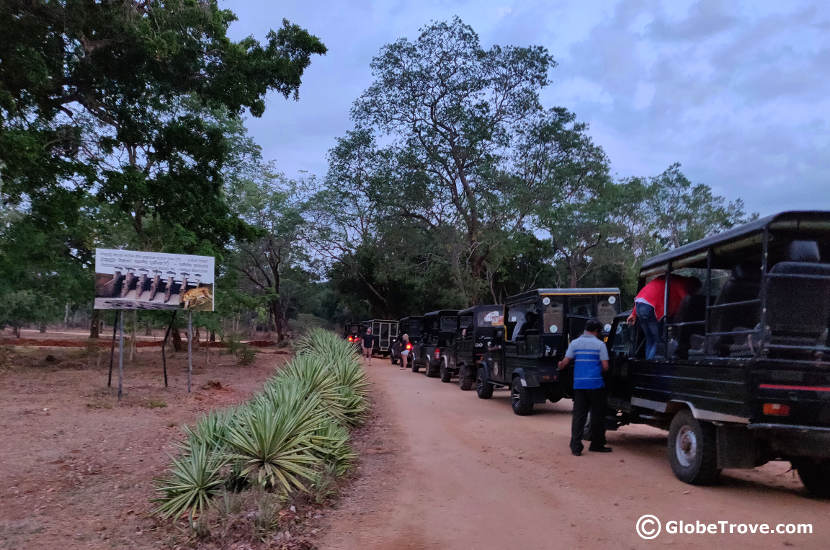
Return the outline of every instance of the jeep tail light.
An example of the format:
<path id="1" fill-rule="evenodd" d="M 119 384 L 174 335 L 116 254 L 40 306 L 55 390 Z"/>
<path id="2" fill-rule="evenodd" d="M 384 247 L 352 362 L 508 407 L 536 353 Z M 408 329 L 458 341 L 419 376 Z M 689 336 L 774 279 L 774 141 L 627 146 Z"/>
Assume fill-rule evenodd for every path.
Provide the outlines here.
<path id="1" fill-rule="evenodd" d="M 440 357 L 440 349 L 438 348 L 436 348 L 434 352 L 434 357 L 435 359 L 439 359 Z"/>
<path id="2" fill-rule="evenodd" d="M 790 409 L 789 405 L 780 404 L 776 403 L 763 403 L 763 414 L 767 416 L 788 416 L 790 413 Z"/>
<path id="3" fill-rule="evenodd" d="M 411 343 L 407 343 L 406 346 L 406 350 L 408 350 L 408 351 L 412 349 L 412 345 Z"/>
<path id="4" fill-rule="evenodd" d="M 353 342 L 353 337 L 350 335 L 348 338 L 349 343 L 350 342 Z"/>

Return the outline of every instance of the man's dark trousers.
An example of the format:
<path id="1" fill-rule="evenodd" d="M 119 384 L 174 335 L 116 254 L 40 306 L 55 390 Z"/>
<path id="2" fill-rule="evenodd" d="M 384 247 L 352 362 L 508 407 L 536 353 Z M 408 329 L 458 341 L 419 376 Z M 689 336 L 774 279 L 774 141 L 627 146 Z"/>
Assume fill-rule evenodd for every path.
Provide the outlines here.
<path id="1" fill-rule="evenodd" d="M 583 451 L 582 435 L 589 410 L 591 413 L 591 448 L 601 448 L 606 445 L 605 428 L 606 392 L 604 387 L 597 389 L 574 389 L 572 428 L 572 434 L 570 443 L 571 451 L 579 452 Z"/>

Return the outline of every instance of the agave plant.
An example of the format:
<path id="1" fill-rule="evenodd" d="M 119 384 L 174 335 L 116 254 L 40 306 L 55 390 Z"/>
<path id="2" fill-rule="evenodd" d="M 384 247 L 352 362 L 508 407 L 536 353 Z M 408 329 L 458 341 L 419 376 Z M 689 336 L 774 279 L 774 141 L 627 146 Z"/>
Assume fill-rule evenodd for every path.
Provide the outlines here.
<path id="1" fill-rule="evenodd" d="M 174 458 L 167 477 L 158 481 L 156 489 L 160 496 L 154 500 L 159 503 L 156 513 L 166 518 L 177 518 L 189 511 L 191 520 L 207 508 L 212 497 L 220 492 L 225 481 L 221 471 L 226 462 L 225 455 L 206 442 L 196 441 L 191 444 L 189 453 Z"/>
<path id="2" fill-rule="evenodd" d="M 360 365 L 360 359 L 354 347 L 333 332 L 320 329 L 314 329 L 299 341 L 296 347 L 298 355 L 311 354 L 316 354 L 332 361 L 336 359 L 349 359 L 356 364 Z"/>
<path id="3" fill-rule="evenodd" d="M 364 421 L 366 413 L 368 409 L 368 403 L 365 397 L 357 393 L 350 388 L 346 387 L 343 390 L 343 398 L 345 401 L 345 406 L 349 413 L 346 419 L 346 425 L 350 427 L 358 426 Z"/>
<path id="4" fill-rule="evenodd" d="M 309 483 L 319 490 L 323 481 L 344 474 L 356 456 L 348 445 L 349 435 L 347 428 L 360 422 L 366 412 L 368 383 L 360 360 L 352 346 L 331 332 L 315 329 L 299 342 L 297 356 L 266 383 L 264 389 L 247 404 L 235 409 L 211 412 L 199 419 L 195 426 L 184 428 L 186 436 L 180 457 L 174 458 L 168 477 L 158 482 L 157 512 L 164 517 L 179 517 L 189 511 L 191 520 L 208 506 L 210 499 L 226 487 L 235 490 L 250 482 L 286 494 L 298 489 L 306 492 Z"/>
<path id="5" fill-rule="evenodd" d="M 297 344 L 298 357 L 307 356 L 317 357 L 331 368 L 339 384 L 351 388 L 358 394 L 365 395 L 368 388 L 368 382 L 359 357 L 352 346 L 332 332 L 319 329 L 314 329 Z"/>
<path id="6" fill-rule="evenodd" d="M 341 425 L 334 422 L 327 422 L 317 430 L 313 436 L 316 444 L 318 456 L 325 461 L 326 464 L 331 466 L 332 471 L 336 476 L 340 476 L 346 473 L 354 460 L 356 456 L 349 445 L 349 432 Z"/>
<path id="7" fill-rule="evenodd" d="M 203 443 L 212 448 L 221 448 L 225 443 L 225 438 L 228 427 L 236 411 L 235 409 L 227 409 L 223 410 L 211 411 L 199 418 L 199 419 L 194 427 L 186 426 L 182 428 L 185 433 L 186 437 L 181 447 L 184 453 L 189 453 L 194 444 Z"/>
<path id="8" fill-rule="evenodd" d="M 304 482 L 313 479 L 315 469 L 320 463 L 318 443 L 313 439 L 313 434 L 318 431 L 327 419 L 320 406 L 319 397 L 305 395 L 299 385 L 280 384 L 283 400 L 278 406 L 269 398 L 258 397 L 243 413 L 238 415 L 228 429 L 226 439 L 229 449 L 228 459 L 240 462 L 242 468 L 241 473 L 251 479 L 255 476 L 256 483 L 263 487 L 271 487 L 287 493 L 295 489 L 306 490 Z"/>
<path id="9" fill-rule="evenodd" d="M 320 399 L 323 410 L 338 422 L 345 425 L 356 411 L 351 410 L 352 404 L 343 387 L 339 385 L 332 369 L 317 356 L 304 355 L 295 358 L 281 373 L 272 386 L 267 387 L 265 393 L 271 395 L 275 399 L 279 399 L 272 389 L 281 384 L 295 384 L 303 389 L 307 395 L 315 394 Z"/>

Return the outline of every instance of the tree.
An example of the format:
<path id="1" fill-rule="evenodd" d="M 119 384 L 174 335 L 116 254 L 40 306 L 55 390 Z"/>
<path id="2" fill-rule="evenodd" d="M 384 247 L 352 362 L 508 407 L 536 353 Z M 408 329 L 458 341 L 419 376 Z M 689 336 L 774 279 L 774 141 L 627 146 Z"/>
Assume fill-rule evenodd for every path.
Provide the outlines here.
<path id="1" fill-rule="evenodd" d="M 570 286 L 579 286 L 588 283 L 605 286 L 614 281 L 621 285 L 626 295 L 632 295 L 636 289 L 639 266 L 648 257 L 722 231 L 748 221 L 757 215 L 747 215 L 740 200 L 729 202 L 717 195 L 706 184 L 692 184 L 680 170 L 679 164 L 674 164 L 660 175 L 649 178 L 630 178 L 617 182 L 605 181 L 601 186 L 587 186 L 568 203 L 544 212 L 540 219 L 542 226 L 548 230 L 564 272 L 561 282 Z"/>
<path id="2" fill-rule="evenodd" d="M 231 188 L 232 205 L 239 217 L 259 231 L 254 238 L 237 241 L 235 255 L 231 265 L 243 275 L 255 295 L 259 297 L 267 307 L 269 318 L 276 332 L 278 342 L 285 338 L 292 305 L 292 294 L 285 291 L 292 286 L 285 284 L 287 276 L 310 278 L 310 274 L 300 267 L 310 260 L 305 251 L 303 235 L 306 224 L 304 216 L 307 204 L 300 190 L 306 184 L 289 180 L 283 176 L 275 173 L 271 167 L 261 166 L 259 173 L 237 181 Z"/>
<path id="3" fill-rule="evenodd" d="M 729 202 L 723 197 L 715 195 L 710 187 L 704 184 L 694 184 L 681 172 L 679 163 L 674 163 L 658 176 L 650 178 L 646 200 L 641 211 L 642 217 L 650 222 L 652 235 L 663 248 L 675 248 L 692 241 L 699 240 L 710 234 L 721 232 L 741 223 L 748 221 L 743 201 L 739 199 Z"/>
<path id="4" fill-rule="evenodd" d="M 554 65 L 553 59 L 543 47 L 494 46 L 485 50 L 472 28 L 456 18 L 449 22 L 435 22 L 423 28 L 417 40 L 413 42 L 405 38 L 383 47 L 371 64 L 374 81 L 355 103 L 352 116 L 360 128 L 389 136 L 392 142 L 384 154 L 394 160 L 399 194 L 415 196 L 423 201 L 410 201 L 398 215 L 418 217 L 433 228 L 447 221 L 463 230 L 467 251 L 457 257 L 468 257 L 470 274 L 477 287 L 464 289 L 470 300 L 482 292 L 486 258 L 492 243 L 485 241 L 489 227 L 500 227 L 506 218 L 514 217 L 511 189 L 498 175 L 505 172 L 506 153 L 522 122 L 540 110 L 538 93 L 548 82 L 548 72 Z"/>
<path id="5" fill-rule="evenodd" d="M 0 159 L 3 163 L 1 198 L 7 207 L 19 206 L 24 216 L 37 220 L 29 229 L 43 231 L 47 241 L 64 244 L 57 255 L 89 271 L 94 246 L 123 246 L 180 252 L 218 253 L 234 237 L 244 237 L 250 230 L 231 215 L 223 194 L 226 167 L 236 161 L 243 112 L 261 116 L 269 89 L 297 99 L 301 78 L 313 55 L 327 51 L 319 39 L 287 21 L 262 44 L 251 37 L 235 42 L 227 38 L 228 25 L 236 18 L 231 11 L 219 9 L 215 1 L 199 0 L 73 2 L 9 1 L 0 12 L 0 119 Z M 0 250 L 15 246 L 15 242 L 3 241 Z M 25 288 L 33 283 L 29 279 L 16 288 Z"/>

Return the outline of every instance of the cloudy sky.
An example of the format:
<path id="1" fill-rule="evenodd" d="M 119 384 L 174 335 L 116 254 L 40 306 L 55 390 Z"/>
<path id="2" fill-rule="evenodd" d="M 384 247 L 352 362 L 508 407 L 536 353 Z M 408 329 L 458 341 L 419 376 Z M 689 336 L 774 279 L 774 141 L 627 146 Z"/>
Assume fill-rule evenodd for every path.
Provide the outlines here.
<path id="1" fill-rule="evenodd" d="M 220 4 L 239 15 L 230 32 L 234 39 L 252 35 L 260 40 L 285 17 L 320 37 L 330 51 L 325 57 L 315 57 L 303 80 L 299 103 L 271 95 L 264 117 L 249 120 L 248 128 L 265 152 L 289 177 L 303 172 L 325 175 L 327 150 L 351 125 L 348 112 L 352 102 L 370 83 L 369 63 L 382 46 L 400 37 L 417 38 L 418 29 L 431 20 L 443 20 L 458 15 L 478 32 L 482 44 L 544 45 L 559 63 L 550 75 L 553 83 L 541 96 L 545 106 L 563 105 L 590 124 L 590 133 L 608 154 L 618 177 L 656 175 L 673 162 L 680 162 L 690 180 L 707 184 L 729 199 L 742 198 L 750 210 L 766 214 L 789 208 L 830 208 L 830 2 L 817 1 L 639 0 L 456 1 L 452 0 L 324 1 L 220 0 Z"/>

